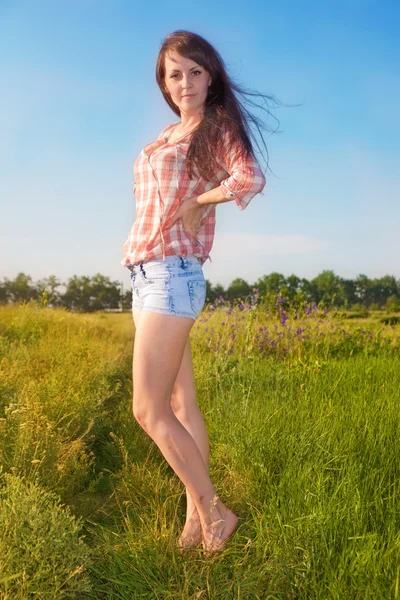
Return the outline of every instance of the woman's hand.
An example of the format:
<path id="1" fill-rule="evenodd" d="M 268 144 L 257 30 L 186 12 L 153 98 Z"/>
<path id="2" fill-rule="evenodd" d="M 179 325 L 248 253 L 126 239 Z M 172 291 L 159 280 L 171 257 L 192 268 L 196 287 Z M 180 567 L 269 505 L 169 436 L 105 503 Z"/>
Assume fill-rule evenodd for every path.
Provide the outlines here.
<path id="1" fill-rule="evenodd" d="M 197 196 L 183 201 L 178 209 L 168 221 L 168 225 L 166 227 L 168 230 L 180 217 L 185 231 L 194 237 L 196 237 L 200 227 L 200 223 L 203 211 L 207 207 L 204 205 L 200 205 L 197 201 Z"/>

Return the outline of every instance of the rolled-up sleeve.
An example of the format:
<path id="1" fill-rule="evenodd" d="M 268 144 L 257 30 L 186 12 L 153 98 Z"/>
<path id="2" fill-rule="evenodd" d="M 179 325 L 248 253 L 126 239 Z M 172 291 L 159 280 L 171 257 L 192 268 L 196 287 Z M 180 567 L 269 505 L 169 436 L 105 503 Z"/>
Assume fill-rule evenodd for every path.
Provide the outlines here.
<path id="1" fill-rule="evenodd" d="M 229 175 L 229 177 L 219 182 L 221 186 L 226 198 L 234 200 L 240 210 L 244 210 L 255 195 L 261 192 L 267 183 L 266 178 L 257 160 L 253 154 L 248 154 L 241 152 L 241 144 L 235 141 L 230 134 L 225 133 L 218 148 L 216 157 L 217 161 Z"/>

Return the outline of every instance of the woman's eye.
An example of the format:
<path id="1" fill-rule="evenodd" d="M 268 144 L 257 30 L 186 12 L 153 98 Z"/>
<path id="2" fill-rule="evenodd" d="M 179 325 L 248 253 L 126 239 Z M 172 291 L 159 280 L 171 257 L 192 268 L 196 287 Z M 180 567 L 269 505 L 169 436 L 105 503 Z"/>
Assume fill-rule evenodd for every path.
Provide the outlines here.
<path id="1" fill-rule="evenodd" d="M 193 72 L 193 73 L 197 73 L 201 74 L 201 71 L 200 70 L 196 70 L 194 71 Z M 172 78 L 175 78 L 178 74 L 174 74 L 170 77 Z"/>

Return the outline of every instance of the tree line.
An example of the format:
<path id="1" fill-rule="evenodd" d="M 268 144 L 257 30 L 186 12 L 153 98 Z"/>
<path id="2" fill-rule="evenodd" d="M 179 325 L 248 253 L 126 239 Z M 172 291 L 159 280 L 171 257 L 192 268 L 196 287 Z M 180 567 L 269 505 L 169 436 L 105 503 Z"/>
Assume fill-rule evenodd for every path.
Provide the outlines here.
<path id="1" fill-rule="evenodd" d="M 270 297 L 275 294 L 295 303 L 303 302 L 321 304 L 327 307 L 339 307 L 356 310 L 362 308 L 372 310 L 386 309 L 391 312 L 400 311 L 400 280 L 390 275 L 372 279 L 361 273 L 354 279 L 346 279 L 337 275 L 331 270 L 325 270 L 311 280 L 300 278 L 293 274 L 287 277 L 276 272 L 261 277 L 252 284 L 240 278 L 234 279 L 227 288 L 219 284 L 213 285 L 207 280 L 207 303 L 214 304 L 242 302 L 253 302 L 264 296 Z M 89 312 L 100 310 L 130 310 L 132 295 L 128 280 L 126 287 L 119 281 L 113 281 L 99 273 L 92 277 L 84 276 L 73 276 L 63 283 L 53 275 L 35 282 L 30 276 L 21 272 L 13 279 L 4 278 L 0 285 L 0 304 L 6 304 L 34 300 L 47 306 L 64 307 L 70 310 Z M 59 290 L 62 285 L 66 290 Z"/>

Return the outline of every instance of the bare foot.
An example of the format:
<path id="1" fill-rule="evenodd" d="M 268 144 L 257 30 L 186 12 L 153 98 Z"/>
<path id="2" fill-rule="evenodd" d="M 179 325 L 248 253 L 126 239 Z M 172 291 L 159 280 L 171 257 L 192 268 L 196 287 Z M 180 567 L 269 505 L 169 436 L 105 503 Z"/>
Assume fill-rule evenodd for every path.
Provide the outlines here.
<path id="1" fill-rule="evenodd" d="M 184 550 L 199 546 L 202 541 L 202 530 L 200 520 L 198 516 L 189 518 L 186 522 L 183 530 L 178 540 L 178 547 L 181 554 Z"/>
<path id="2" fill-rule="evenodd" d="M 203 525 L 202 542 L 203 547 L 207 552 L 207 556 L 214 552 L 222 551 L 225 547 L 226 540 L 230 537 L 238 525 L 239 519 L 230 509 L 226 508 L 222 512 L 223 518 L 215 520 L 208 525 Z"/>

